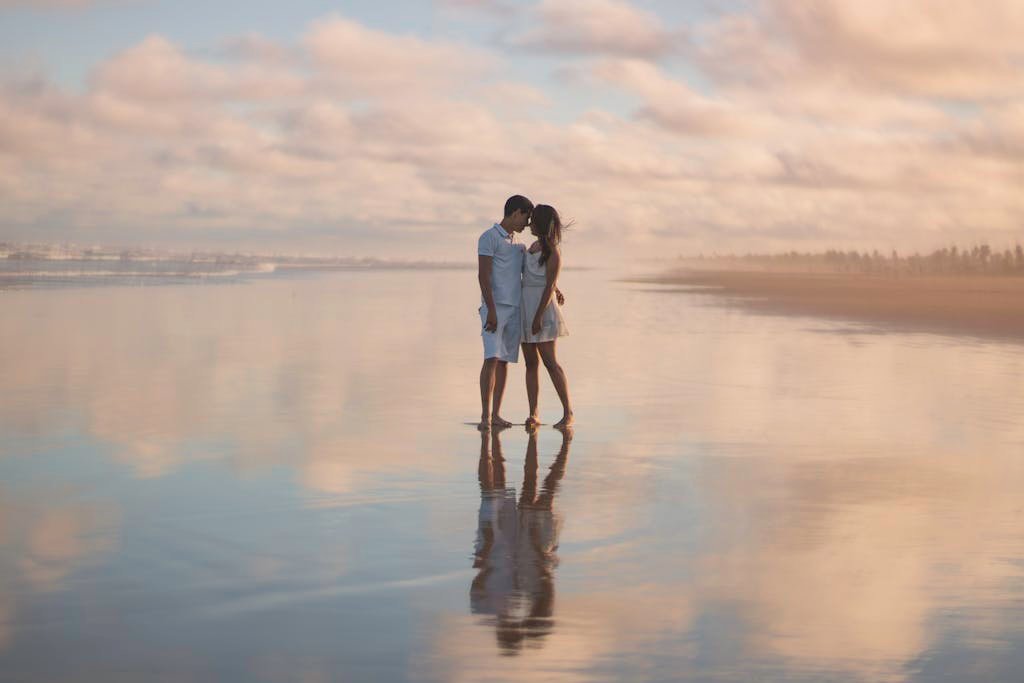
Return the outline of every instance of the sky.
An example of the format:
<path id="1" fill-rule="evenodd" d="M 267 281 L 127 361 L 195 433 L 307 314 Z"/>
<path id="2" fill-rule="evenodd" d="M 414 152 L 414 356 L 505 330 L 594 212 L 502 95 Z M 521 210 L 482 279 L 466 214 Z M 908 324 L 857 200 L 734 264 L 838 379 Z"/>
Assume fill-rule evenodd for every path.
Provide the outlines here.
<path id="1" fill-rule="evenodd" d="M 571 226 L 564 249 L 584 263 L 679 255 L 843 249 L 916 250 L 987 242 L 999 248 L 1024 240 L 1024 8 L 1020 0 L 735 0 L 726 2 L 633 0 L 392 0 L 387 2 L 128 0 L 0 0 L 0 241 L 220 249 L 472 261 L 474 242 L 514 192 L 554 206 Z"/>

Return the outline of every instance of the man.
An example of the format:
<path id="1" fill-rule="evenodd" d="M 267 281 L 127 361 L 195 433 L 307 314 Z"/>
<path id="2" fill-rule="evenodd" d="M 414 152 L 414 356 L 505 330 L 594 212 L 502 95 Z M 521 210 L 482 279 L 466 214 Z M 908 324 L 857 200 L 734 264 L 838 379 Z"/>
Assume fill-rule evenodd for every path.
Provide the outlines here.
<path id="1" fill-rule="evenodd" d="M 484 360 L 480 375 L 480 387 L 482 411 L 479 428 L 485 430 L 493 426 L 504 428 L 512 424 L 499 415 L 507 374 L 507 363 L 517 363 L 522 330 L 520 303 L 522 283 L 522 267 L 525 247 L 514 238 L 528 225 L 533 208 L 532 202 L 524 196 L 515 195 L 506 200 L 503 219 L 484 232 L 478 240 L 478 279 L 482 296 L 481 314 Z"/>

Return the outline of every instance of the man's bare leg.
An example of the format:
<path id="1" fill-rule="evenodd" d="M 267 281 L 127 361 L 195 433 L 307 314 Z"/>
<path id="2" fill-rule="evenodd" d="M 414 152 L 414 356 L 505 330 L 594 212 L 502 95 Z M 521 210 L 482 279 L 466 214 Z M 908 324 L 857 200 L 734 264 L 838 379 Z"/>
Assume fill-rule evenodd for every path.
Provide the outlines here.
<path id="1" fill-rule="evenodd" d="M 505 428 L 510 427 L 512 423 L 504 419 L 500 415 L 500 411 L 507 375 L 507 362 L 495 359 L 495 363 L 493 397 L 493 411 L 491 419 L 492 426 L 499 428 Z"/>
<path id="2" fill-rule="evenodd" d="M 495 367 L 497 362 L 496 358 L 488 358 L 483 361 L 480 376 L 480 390 L 482 411 L 481 412 L 481 419 L 478 428 L 482 430 L 490 429 L 492 420 L 491 405 L 491 399 L 495 389 L 496 377 Z"/>

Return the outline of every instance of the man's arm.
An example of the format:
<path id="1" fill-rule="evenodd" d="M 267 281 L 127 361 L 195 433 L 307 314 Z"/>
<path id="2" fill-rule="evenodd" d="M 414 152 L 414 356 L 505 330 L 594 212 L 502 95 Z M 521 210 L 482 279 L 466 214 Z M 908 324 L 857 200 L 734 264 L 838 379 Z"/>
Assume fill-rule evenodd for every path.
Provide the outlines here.
<path id="1" fill-rule="evenodd" d="M 493 294 L 491 282 L 493 256 L 478 255 L 478 279 L 483 299 L 487 308 L 487 315 L 484 327 L 486 331 L 492 332 L 496 330 L 497 326 L 496 310 L 493 298 Z"/>

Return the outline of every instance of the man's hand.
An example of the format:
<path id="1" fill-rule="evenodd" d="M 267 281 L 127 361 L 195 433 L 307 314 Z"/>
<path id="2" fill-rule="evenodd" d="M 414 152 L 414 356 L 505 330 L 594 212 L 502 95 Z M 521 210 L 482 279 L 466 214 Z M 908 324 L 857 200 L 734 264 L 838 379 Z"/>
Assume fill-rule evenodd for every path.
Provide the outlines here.
<path id="1" fill-rule="evenodd" d="M 495 332 L 497 328 L 497 322 L 496 313 L 494 310 L 489 308 L 488 311 L 485 324 L 483 329 L 488 332 Z"/>
<path id="2" fill-rule="evenodd" d="M 555 292 L 557 302 L 560 306 L 565 304 L 565 298 L 561 291 L 556 287 Z"/>
<path id="3" fill-rule="evenodd" d="M 538 335 L 541 331 L 542 323 L 540 318 L 535 318 L 532 325 L 532 335 Z"/>

